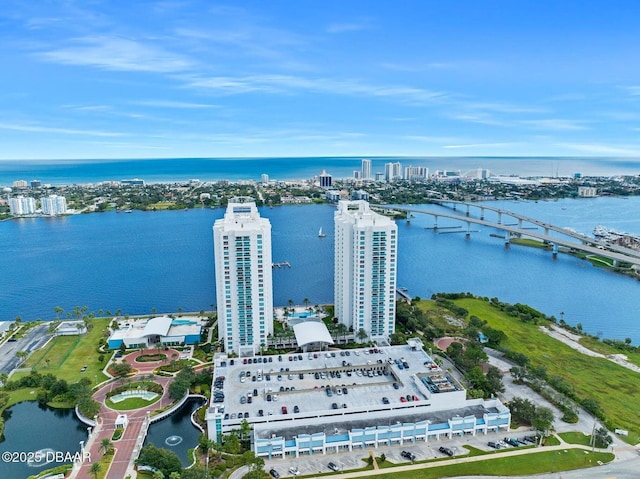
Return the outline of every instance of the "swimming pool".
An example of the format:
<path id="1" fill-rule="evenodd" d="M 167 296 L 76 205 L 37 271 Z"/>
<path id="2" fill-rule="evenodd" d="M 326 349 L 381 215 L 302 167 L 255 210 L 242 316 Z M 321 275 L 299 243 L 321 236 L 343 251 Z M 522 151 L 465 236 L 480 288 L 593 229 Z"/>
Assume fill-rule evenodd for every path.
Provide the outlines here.
<path id="1" fill-rule="evenodd" d="M 301 319 L 318 318 L 318 314 L 314 312 L 302 311 L 303 312 L 299 312 L 287 313 L 286 317 L 288 318 Z"/>

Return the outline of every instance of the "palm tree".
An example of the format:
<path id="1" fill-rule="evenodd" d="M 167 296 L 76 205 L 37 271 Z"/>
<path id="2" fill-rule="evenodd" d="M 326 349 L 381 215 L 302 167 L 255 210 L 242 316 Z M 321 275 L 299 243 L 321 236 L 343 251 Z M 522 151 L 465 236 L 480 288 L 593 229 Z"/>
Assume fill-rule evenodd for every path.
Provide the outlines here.
<path id="1" fill-rule="evenodd" d="M 306 296 L 303 300 L 303 305 L 304 303 L 305 308 L 308 308 L 308 306 L 310 302 L 310 301 Z"/>
<path id="2" fill-rule="evenodd" d="M 107 454 L 111 452 L 113 446 L 111 440 L 108 438 L 103 438 L 101 441 L 99 450 L 104 454 Z"/>
<path id="3" fill-rule="evenodd" d="M 361 343 L 366 342 L 364 341 L 368 338 L 368 334 L 364 328 L 362 328 L 358 331 L 357 336 Z"/>
<path id="4" fill-rule="evenodd" d="M 56 319 L 59 319 L 59 315 L 63 313 L 65 311 L 60 306 L 56 306 L 54 309 L 54 310 L 56 314 Z"/>
<path id="5" fill-rule="evenodd" d="M 101 464 L 97 462 L 93 462 L 89 471 L 91 475 L 92 475 L 94 479 L 97 479 L 98 473 L 100 472 L 101 468 Z"/>

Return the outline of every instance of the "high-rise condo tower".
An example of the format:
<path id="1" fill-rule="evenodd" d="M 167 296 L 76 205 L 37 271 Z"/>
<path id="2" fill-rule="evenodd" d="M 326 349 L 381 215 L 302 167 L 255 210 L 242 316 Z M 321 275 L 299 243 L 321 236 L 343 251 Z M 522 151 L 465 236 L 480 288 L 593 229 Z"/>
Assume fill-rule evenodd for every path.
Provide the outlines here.
<path id="1" fill-rule="evenodd" d="M 213 229 L 219 340 L 223 343 L 227 353 L 235 353 L 241 356 L 254 354 L 267 344 L 267 336 L 273 332 L 272 258 L 271 245 L 271 226 L 269 220 L 260 216 L 253 198 L 237 197 L 229 200 L 224 218 L 215 221 Z"/>
<path id="2" fill-rule="evenodd" d="M 395 330 L 395 305 L 397 265 L 397 225 L 389 218 L 372 211 L 365 200 L 357 201 L 340 201 L 334 217 L 335 235 L 335 250 L 334 254 L 335 272 L 334 289 L 335 315 L 340 322 L 353 329 L 357 339 L 362 329 L 370 339 L 388 339 Z"/>

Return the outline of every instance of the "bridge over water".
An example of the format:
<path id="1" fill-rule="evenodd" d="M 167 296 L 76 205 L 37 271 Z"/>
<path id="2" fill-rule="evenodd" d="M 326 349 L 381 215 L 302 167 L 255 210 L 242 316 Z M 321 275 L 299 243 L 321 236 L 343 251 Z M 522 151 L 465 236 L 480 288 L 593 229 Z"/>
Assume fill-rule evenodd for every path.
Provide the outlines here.
<path id="1" fill-rule="evenodd" d="M 465 216 L 470 217 L 470 208 L 476 208 L 480 210 L 480 219 L 485 219 L 485 211 L 490 211 L 496 213 L 497 217 L 497 223 L 502 225 L 502 217 L 505 216 L 516 219 L 518 223 L 506 225 L 513 226 L 517 225 L 520 229 L 543 228 L 546 236 L 551 231 L 573 238 L 584 244 L 595 246 L 601 246 L 608 250 L 620 253 L 628 256 L 640 258 L 640 252 L 632 249 L 602 241 L 568 229 L 549 224 L 540 220 L 507 210 L 486 205 L 453 200 L 433 200 L 432 203 L 444 207 L 448 207 L 456 212 L 459 205 L 466 209 Z M 528 223 L 535 226 L 529 227 L 524 227 L 523 223 Z"/>
<path id="2" fill-rule="evenodd" d="M 453 203 L 457 205 L 473 206 L 498 213 L 498 222 L 485 220 L 483 211 L 481 219 L 470 216 L 468 210 L 465 216 L 459 214 L 455 212 L 450 213 L 439 211 L 388 205 L 384 205 L 379 208 L 418 214 L 425 214 L 435 217 L 434 230 L 438 229 L 437 218 L 446 218 L 464 222 L 467 226 L 466 235 L 470 237 L 472 224 L 489 227 L 506 232 L 505 243 L 509 242 L 512 235 L 516 237 L 527 237 L 539 240 L 552 245 L 565 247 L 577 251 L 610 259 L 617 263 L 628 263 L 640 269 L 640 252 L 625 248 L 619 251 L 621 247 L 613 248 L 608 243 L 602 243 L 575 232 L 534 219 L 505 210 L 462 202 L 453 202 L 449 200 L 443 200 L 442 203 Z M 503 214 L 519 220 L 517 224 L 505 224 L 501 223 Z M 539 227 L 544 228 L 544 233 L 533 231 Z M 561 236 L 550 236 L 551 231 L 561 234 Z M 536 226 L 526 227 L 525 222 Z"/>

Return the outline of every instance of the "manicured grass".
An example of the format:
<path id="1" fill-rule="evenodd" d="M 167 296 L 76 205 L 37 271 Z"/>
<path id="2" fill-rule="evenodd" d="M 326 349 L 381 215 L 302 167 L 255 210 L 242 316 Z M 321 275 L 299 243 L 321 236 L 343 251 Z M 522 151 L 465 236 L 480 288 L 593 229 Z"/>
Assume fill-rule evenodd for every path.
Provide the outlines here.
<path id="1" fill-rule="evenodd" d="M 529 357 L 533 365 L 545 367 L 549 376 L 560 376 L 572 385 L 579 397 L 596 399 L 605 415 L 616 427 L 623 427 L 631 432 L 626 439 L 629 443 L 634 444 L 640 440 L 640 417 L 637 413 L 637 403 L 629 399 L 640 397 L 640 383 L 635 372 L 602 358 L 595 358 L 584 355 L 539 330 L 539 326 L 532 323 L 525 323 L 500 311 L 489 303 L 478 299 L 465 298 L 454 302 L 467 309 L 469 313 L 487 321 L 490 326 L 503 331 L 508 337 L 502 344 L 511 350 L 522 353 Z"/>
<path id="2" fill-rule="evenodd" d="M 591 435 L 586 435 L 580 432 L 565 432 L 557 434 L 565 441 L 570 444 L 577 444 L 587 446 L 591 445 L 590 440 L 591 442 Z"/>
<path id="3" fill-rule="evenodd" d="M 24 388 L 13 391 L 9 391 L 9 400 L 5 408 L 9 407 L 18 403 L 25 401 L 32 401 L 36 400 L 39 388 Z"/>
<path id="4" fill-rule="evenodd" d="M 615 456 L 609 453 L 593 452 L 573 449 L 556 451 L 544 451 L 512 457 L 494 457 L 488 460 L 428 468 L 403 472 L 397 472 L 393 474 L 393 479 L 436 479 L 445 477 L 486 475 L 493 476 L 530 476 L 547 472 L 557 472 L 597 466 L 597 461 L 610 462 Z M 367 477 L 379 479 L 387 479 L 392 476 L 371 474 Z"/>
<path id="5" fill-rule="evenodd" d="M 159 394 L 154 400 L 148 401 L 142 398 L 131 397 L 119 402 L 115 403 L 109 399 L 106 400 L 106 405 L 111 408 L 117 410 L 129 410 L 142 408 L 154 403 L 158 401 L 161 397 Z"/>
<path id="6" fill-rule="evenodd" d="M 104 362 L 100 363 L 97 347 L 99 341 L 111 318 L 96 318 L 91 321 L 92 327 L 87 334 L 79 336 L 61 336 L 53 338 L 44 348 L 33 353 L 26 361 L 25 367 L 34 367 L 43 374 L 50 373 L 71 383 L 76 382 L 80 379 L 87 377 L 94 385 L 108 378 L 101 372 L 111 353 L 104 353 Z M 19 373 L 15 375 L 16 378 L 29 373 Z M 84 372 L 80 371 L 86 365 L 88 369 Z"/>

